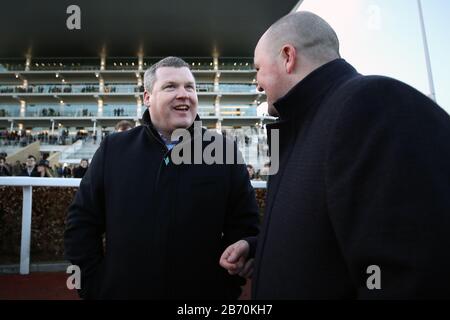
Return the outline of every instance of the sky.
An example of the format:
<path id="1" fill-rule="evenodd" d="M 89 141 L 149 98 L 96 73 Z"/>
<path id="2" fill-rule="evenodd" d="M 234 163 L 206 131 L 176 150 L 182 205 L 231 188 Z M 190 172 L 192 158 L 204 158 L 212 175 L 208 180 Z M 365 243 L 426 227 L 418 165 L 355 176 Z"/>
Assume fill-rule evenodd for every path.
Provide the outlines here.
<path id="1" fill-rule="evenodd" d="M 405 82 L 427 95 L 430 93 L 422 35 L 417 0 L 304 0 L 298 10 L 305 10 L 313 12 L 325 19 L 335 30 L 339 37 L 341 49 L 341 56 L 354 66 L 361 73 L 367 75 L 375 74 L 389 76 Z M 429 49 L 437 102 L 445 110 L 450 114 L 450 0 L 421 0 Z"/>

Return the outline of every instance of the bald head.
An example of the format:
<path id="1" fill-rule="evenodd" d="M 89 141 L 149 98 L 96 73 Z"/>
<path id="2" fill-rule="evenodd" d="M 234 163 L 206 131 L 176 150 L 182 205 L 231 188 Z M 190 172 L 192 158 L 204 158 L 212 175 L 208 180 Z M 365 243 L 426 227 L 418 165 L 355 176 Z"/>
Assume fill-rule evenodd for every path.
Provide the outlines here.
<path id="1" fill-rule="evenodd" d="M 329 24 L 315 14 L 308 12 L 296 12 L 283 17 L 271 26 L 260 39 L 255 49 L 254 63 L 256 70 L 257 90 L 265 92 L 268 104 L 269 114 L 277 116 L 278 112 L 273 104 L 282 97 L 294 86 L 316 69 L 329 62 L 339 58 L 339 43 L 336 34 Z"/>
<path id="2" fill-rule="evenodd" d="M 329 24 L 322 18 L 310 12 L 302 11 L 286 15 L 271 26 L 260 40 L 265 42 L 267 48 L 276 55 L 284 45 L 289 44 L 295 47 L 299 54 L 316 64 L 324 64 L 340 57 L 339 50 L 339 41 L 335 32 Z"/>

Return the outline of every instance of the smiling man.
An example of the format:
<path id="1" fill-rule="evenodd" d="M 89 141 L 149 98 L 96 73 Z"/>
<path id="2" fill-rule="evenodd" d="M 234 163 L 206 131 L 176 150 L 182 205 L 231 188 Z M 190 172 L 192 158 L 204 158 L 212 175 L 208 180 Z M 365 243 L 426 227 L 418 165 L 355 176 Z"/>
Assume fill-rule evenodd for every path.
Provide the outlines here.
<path id="1" fill-rule="evenodd" d="M 160 61 L 147 70 L 144 77 L 144 102 L 148 108 L 143 115 L 143 125 L 127 131 L 113 134 L 104 139 L 81 183 L 73 203 L 69 208 L 65 238 L 66 258 L 81 268 L 82 278 L 80 296 L 89 299 L 237 299 L 245 279 L 228 274 L 218 263 L 222 251 L 232 243 L 257 234 L 258 230 L 257 205 L 245 165 L 236 163 L 232 164 L 175 164 L 172 160 L 172 150 L 175 145 L 200 143 L 203 149 L 210 143 L 203 141 L 195 141 L 194 130 L 194 120 L 200 120 L 197 114 L 198 101 L 194 77 L 185 61 L 175 57 L 169 57 Z M 176 129 L 186 129 L 189 137 L 185 140 L 173 139 L 172 134 Z M 215 136 L 230 145 L 220 134 Z M 234 144 L 231 149 L 236 153 L 237 148 Z M 104 248 L 102 238 L 104 234 L 106 239 Z"/>
<path id="2" fill-rule="evenodd" d="M 149 110 L 151 119 L 153 124 L 161 136 L 166 141 L 170 141 L 171 135 L 173 131 L 179 128 L 189 128 L 193 123 L 196 117 L 197 113 L 198 100 L 195 85 L 195 80 L 187 64 L 185 66 L 183 60 L 174 65 L 182 67 L 175 67 L 165 66 L 157 68 L 151 68 L 146 72 L 144 77 L 146 90 L 144 92 L 144 101 L 147 106 L 152 106 Z M 175 58 L 167 58 L 171 61 L 178 62 Z"/>

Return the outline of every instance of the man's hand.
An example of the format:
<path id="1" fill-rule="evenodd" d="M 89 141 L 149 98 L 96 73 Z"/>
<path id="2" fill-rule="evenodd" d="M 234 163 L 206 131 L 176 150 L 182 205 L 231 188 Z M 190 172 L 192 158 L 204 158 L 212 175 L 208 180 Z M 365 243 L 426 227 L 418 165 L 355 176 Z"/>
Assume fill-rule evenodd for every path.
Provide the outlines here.
<path id="1" fill-rule="evenodd" d="M 233 275 L 238 274 L 242 277 L 250 277 L 253 271 L 253 259 L 251 259 L 246 262 L 246 259 L 249 253 L 250 249 L 248 242 L 244 240 L 240 240 L 226 248 L 221 257 L 219 263 L 222 267 L 228 270 L 229 274 Z"/>

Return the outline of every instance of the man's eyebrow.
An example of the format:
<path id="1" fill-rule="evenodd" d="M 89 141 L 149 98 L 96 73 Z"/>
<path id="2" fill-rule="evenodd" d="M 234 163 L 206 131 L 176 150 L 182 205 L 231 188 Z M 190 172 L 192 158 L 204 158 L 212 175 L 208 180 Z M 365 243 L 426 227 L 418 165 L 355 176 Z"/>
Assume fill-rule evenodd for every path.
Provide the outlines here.
<path id="1" fill-rule="evenodd" d="M 172 84 L 175 85 L 179 83 L 175 81 L 174 81 L 167 81 L 162 84 L 164 85 Z M 195 85 L 195 82 L 189 81 L 184 83 L 186 86 L 186 84 L 191 85 Z"/>

